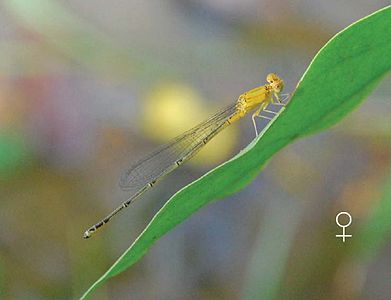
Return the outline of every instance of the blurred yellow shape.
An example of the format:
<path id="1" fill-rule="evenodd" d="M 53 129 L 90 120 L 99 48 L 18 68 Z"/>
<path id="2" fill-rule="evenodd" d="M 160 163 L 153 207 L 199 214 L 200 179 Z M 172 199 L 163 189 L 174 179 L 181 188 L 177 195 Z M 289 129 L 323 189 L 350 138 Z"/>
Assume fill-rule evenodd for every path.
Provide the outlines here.
<path id="1" fill-rule="evenodd" d="M 215 107 L 210 107 L 195 90 L 187 86 L 176 83 L 166 83 L 158 86 L 151 91 L 145 98 L 141 123 L 142 128 L 147 136 L 155 141 L 159 144 L 169 142 L 175 137 L 198 124 L 217 111 Z M 205 146 L 189 163 L 195 165 L 208 165 L 215 164 L 224 160 L 231 154 L 238 140 L 238 128 L 235 126 L 230 126 L 218 135 Z"/>

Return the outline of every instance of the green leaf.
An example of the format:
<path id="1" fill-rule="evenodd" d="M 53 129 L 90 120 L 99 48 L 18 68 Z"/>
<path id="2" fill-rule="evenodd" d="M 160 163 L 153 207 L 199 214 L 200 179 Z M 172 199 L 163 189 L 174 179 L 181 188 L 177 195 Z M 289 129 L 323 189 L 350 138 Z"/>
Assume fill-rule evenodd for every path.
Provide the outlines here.
<path id="1" fill-rule="evenodd" d="M 103 276 L 96 281 L 81 298 L 86 298 L 99 286 L 112 277 L 127 269 L 140 259 L 153 244 L 158 239 L 170 230 L 207 204 L 237 192 L 251 182 L 272 155 L 288 144 L 298 138 L 331 126 L 341 119 L 362 101 L 374 88 L 379 81 L 391 69 L 391 7 L 389 6 L 353 24 L 332 38 L 318 53 L 303 76 L 287 108 L 267 130 L 236 156 L 187 186 L 175 194 L 160 210 L 136 240 Z"/>

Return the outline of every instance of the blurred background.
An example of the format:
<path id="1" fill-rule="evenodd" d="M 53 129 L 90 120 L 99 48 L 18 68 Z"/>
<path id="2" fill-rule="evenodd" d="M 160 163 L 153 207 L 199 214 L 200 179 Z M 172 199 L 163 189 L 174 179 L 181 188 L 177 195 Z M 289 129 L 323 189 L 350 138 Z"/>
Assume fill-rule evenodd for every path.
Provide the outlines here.
<path id="1" fill-rule="evenodd" d="M 92 239 L 82 240 L 83 231 L 106 215 L 128 197 L 117 185 L 119 177 L 130 163 L 234 101 L 243 92 L 264 83 L 266 74 L 274 71 L 286 80 L 286 92 L 292 91 L 314 55 L 336 33 L 353 22 L 386 5 L 389 1 L 306 1 L 258 0 L 85 1 L 3 0 L 0 5 L 0 299 L 77 299 L 119 256 L 134 240 L 161 206 L 179 189 L 235 154 L 255 137 L 250 116 L 228 128 L 190 162 L 177 170 L 116 218 Z M 390 147 L 391 78 L 387 77 L 361 106 L 331 130 L 296 142 L 275 155 L 253 183 L 237 194 L 204 208 L 164 237 L 132 268 L 111 280 L 94 294 L 94 299 L 388 299 L 391 292 L 391 239 L 386 226 L 366 232 L 368 236 L 378 229 L 383 230 L 378 243 L 364 254 L 351 250 L 354 238 L 360 235 L 360 227 L 387 197 L 382 196 L 390 171 L 391 152 Z M 353 224 L 346 230 L 354 236 L 344 244 L 334 236 L 342 231 L 334 222 L 339 211 L 348 211 L 353 217 Z"/>

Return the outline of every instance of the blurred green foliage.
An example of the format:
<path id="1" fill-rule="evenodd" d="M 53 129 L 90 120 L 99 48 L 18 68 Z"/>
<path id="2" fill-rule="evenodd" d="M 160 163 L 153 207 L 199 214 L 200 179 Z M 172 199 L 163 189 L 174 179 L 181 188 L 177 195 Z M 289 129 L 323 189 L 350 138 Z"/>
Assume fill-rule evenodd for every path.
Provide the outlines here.
<path id="1" fill-rule="evenodd" d="M 370 212 L 367 218 L 360 225 L 356 235 L 357 237 L 354 241 L 351 251 L 353 256 L 362 261 L 370 261 L 384 245 L 391 232 L 391 171 L 384 185 L 384 190 L 380 200 L 374 203 L 373 207 L 370 208 Z"/>
<path id="2" fill-rule="evenodd" d="M 17 169 L 24 164 L 28 152 L 25 146 L 25 144 L 21 135 L 10 132 L 5 130 L 2 132 L 0 132 L 0 177 L 3 178 L 12 174 L 15 174 L 11 171 Z"/>
<path id="3" fill-rule="evenodd" d="M 98 30 L 88 22 L 75 14 L 60 2 L 36 0 L 32 1 L 15 0 L 11 0 L 4 3 L 7 9 L 18 19 L 20 23 L 38 33 L 42 36 L 47 44 L 78 64 L 94 71 L 98 75 L 105 77 L 110 76 L 120 80 L 130 80 L 135 73 L 139 76 L 147 77 L 151 75 L 158 76 L 170 72 L 170 69 L 159 65 L 158 63 L 151 64 L 147 63 L 156 55 L 150 54 L 136 45 L 126 49 L 119 47 L 113 42 L 109 36 Z"/>

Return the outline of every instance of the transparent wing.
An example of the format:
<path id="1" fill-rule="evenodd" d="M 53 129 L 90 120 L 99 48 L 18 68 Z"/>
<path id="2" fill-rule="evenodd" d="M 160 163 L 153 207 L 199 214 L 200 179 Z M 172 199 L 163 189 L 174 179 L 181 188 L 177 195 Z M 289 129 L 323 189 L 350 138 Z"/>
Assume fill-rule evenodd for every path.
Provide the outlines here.
<path id="1" fill-rule="evenodd" d="M 130 190 L 136 193 L 141 190 L 145 190 L 148 186 L 152 186 L 155 182 L 173 170 L 193 155 L 205 144 L 221 130 L 225 127 L 229 118 L 236 113 L 236 103 L 219 112 L 209 119 L 177 137 L 169 143 L 160 147 L 143 159 L 132 165 L 121 177 L 119 183 L 120 187 L 124 190 Z"/>

